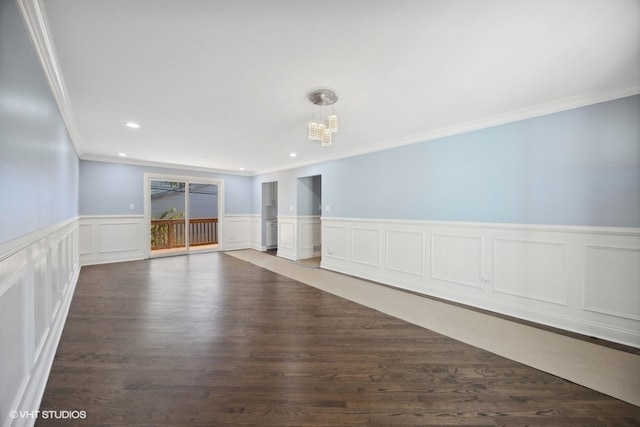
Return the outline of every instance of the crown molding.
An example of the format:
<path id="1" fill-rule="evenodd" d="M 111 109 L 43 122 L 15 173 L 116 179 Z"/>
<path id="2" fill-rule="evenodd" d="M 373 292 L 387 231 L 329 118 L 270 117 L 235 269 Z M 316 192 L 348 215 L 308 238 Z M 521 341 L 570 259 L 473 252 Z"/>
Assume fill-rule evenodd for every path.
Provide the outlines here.
<path id="1" fill-rule="evenodd" d="M 640 94 L 640 85 L 629 86 L 612 90 L 582 94 L 531 106 L 450 126 L 389 141 L 381 145 L 386 149 L 419 142 L 428 141 L 473 131 L 529 119 L 596 104 L 635 95 Z"/>
<path id="2" fill-rule="evenodd" d="M 241 171 L 195 166 L 149 161 L 137 159 L 121 158 L 116 158 L 105 156 L 89 155 L 85 155 L 79 158 L 84 161 L 91 161 L 107 163 L 122 164 L 168 169 L 177 170 L 203 172 L 208 173 L 241 176 L 252 176 L 251 171 Z"/>
<path id="3" fill-rule="evenodd" d="M 82 156 L 82 150 L 80 146 L 77 128 L 74 116 L 71 109 L 71 104 L 62 73 L 57 57 L 46 16 L 43 0 L 15 0 L 21 14 L 26 28 L 34 46 L 53 94 L 74 147 L 78 156 Z"/>

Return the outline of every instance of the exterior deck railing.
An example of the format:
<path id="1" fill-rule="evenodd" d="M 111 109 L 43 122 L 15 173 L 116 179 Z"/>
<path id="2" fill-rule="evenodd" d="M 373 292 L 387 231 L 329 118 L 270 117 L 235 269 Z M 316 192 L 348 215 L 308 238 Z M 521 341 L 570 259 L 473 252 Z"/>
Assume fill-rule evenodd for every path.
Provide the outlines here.
<path id="1" fill-rule="evenodd" d="M 185 247 L 185 219 L 179 219 L 159 220 L 151 219 L 151 250 Z M 217 218 L 193 218 L 189 220 L 188 232 L 189 242 L 190 246 L 217 244 L 218 242 Z"/>

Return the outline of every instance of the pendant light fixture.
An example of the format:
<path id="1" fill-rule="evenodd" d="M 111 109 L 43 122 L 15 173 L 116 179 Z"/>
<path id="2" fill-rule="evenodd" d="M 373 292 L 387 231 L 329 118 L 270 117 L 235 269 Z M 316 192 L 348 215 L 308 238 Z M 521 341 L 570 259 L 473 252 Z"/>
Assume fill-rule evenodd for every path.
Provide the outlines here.
<path id="1" fill-rule="evenodd" d="M 334 104 L 338 101 L 338 97 L 332 90 L 326 89 L 318 89 L 309 93 L 308 98 L 313 105 L 311 122 L 308 123 L 308 139 L 314 141 L 320 141 L 322 146 L 330 146 L 332 143 L 332 134 L 338 130 L 338 118 L 334 111 Z"/>

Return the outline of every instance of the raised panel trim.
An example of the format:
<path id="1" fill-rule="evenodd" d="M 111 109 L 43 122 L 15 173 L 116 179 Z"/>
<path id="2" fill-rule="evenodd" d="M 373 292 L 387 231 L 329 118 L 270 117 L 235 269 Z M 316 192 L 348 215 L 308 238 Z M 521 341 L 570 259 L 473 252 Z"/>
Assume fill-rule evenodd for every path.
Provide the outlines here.
<path id="1" fill-rule="evenodd" d="M 79 224 L 79 236 L 80 234 L 79 245 L 80 255 L 89 255 L 92 253 L 91 242 L 91 238 L 92 224 Z"/>
<path id="2" fill-rule="evenodd" d="M 251 214 L 246 216 L 248 217 L 250 224 L 249 223 L 250 231 L 250 248 L 260 251 L 264 251 L 268 248 L 262 246 L 262 215 L 258 214 Z"/>
<path id="3" fill-rule="evenodd" d="M 349 254 L 348 247 L 348 239 L 349 231 L 348 227 L 344 226 L 332 225 L 323 225 L 323 230 L 322 237 L 323 241 L 322 245 L 323 249 L 323 257 L 332 258 L 347 261 L 349 260 L 348 255 Z M 345 256 L 339 256 L 334 252 L 333 247 L 331 243 L 327 241 L 329 233 L 328 230 L 339 230 L 344 232 L 344 238 L 343 243 L 345 247 Z"/>
<path id="4" fill-rule="evenodd" d="M 77 242 L 82 242 L 82 250 L 80 254 L 80 260 L 82 265 L 86 265 L 126 261 L 144 259 L 149 257 L 149 242 L 145 238 L 145 234 L 147 230 L 148 224 L 143 215 L 132 215 L 128 216 L 120 215 L 108 215 L 102 216 L 93 215 L 80 217 L 78 231 L 79 237 Z M 101 239 L 102 229 L 109 226 L 134 226 L 136 231 L 135 241 L 121 247 L 105 248 Z"/>
<path id="5" fill-rule="evenodd" d="M 496 254 L 499 242 L 521 243 L 529 245 L 552 246 L 562 248 L 562 269 L 560 282 L 565 286 L 565 290 L 568 288 L 567 277 L 567 243 L 554 241 L 530 240 L 505 238 L 494 238 L 493 251 L 493 270 L 494 274 L 492 290 L 495 292 L 515 296 L 526 299 L 563 306 L 568 306 L 568 296 L 565 291 L 565 295 L 564 299 L 556 300 L 549 298 L 539 297 L 534 295 L 511 291 L 506 289 L 500 289 L 500 285 L 496 279 L 496 271 L 498 271 L 497 258 Z"/>
<path id="6" fill-rule="evenodd" d="M 278 221 L 278 237 L 279 235 L 278 244 L 278 248 L 286 248 L 291 250 L 295 249 L 296 234 L 295 230 L 296 228 L 296 224 L 292 222 L 284 222 Z"/>
<path id="7" fill-rule="evenodd" d="M 25 271 L 30 267 L 30 260 L 28 248 L 24 248 L 20 251 L 15 252 L 10 256 L 0 259 L 0 296 L 8 290 L 18 280 L 23 276 Z"/>
<path id="8" fill-rule="evenodd" d="M 351 258 L 353 262 L 379 268 L 382 266 L 381 263 L 383 258 L 382 249 L 382 229 L 378 228 L 366 227 L 351 227 Z M 377 262 L 369 262 L 362 260 L 357 259 L 356 248 L 356 235 L 355 231 L 369 231 L 377 233 Z"/>
<path id="9" fill-rule="evenodd" d="M 246 249 L 251 247 L 252 235 L 252 228 L 255 221 L 252 215 L 232 214 L 224 216 L 221 221 L 218 238 L 218 250 L 231 250 Z"/>
<path id="10" fill-rule="evenodd" d="M 484 262 L 483 247 L 483 238 L 478 236 L 468 235 L 437 233 L 432 233 L 430 237 L 430 249 L 431 247 L 430 256 L 430 276 L 432 279 L 444 281 L 451 283 L 482 289 L 483 267 Z M 475 240 L 479 242 L 479 256 L 477 262 L 478 273 L 477 282 L 463 281 L 440 276 L 434 274 L 434 266 L 435 262 L 434 257 L 436 252 L 434 246 L 435 244 L 434 237 L 448 237 Z"/>
<path id="11" fill-rule="evenodd" d="M 277 256 L 292 260 L 297 260 L 298 230 L 298 217 L 294 216 L 286 216 L 278 215 L 277 218 Z"/>
<path id="12" fill-rule="evenodd" d="M 139 236 L 137 235 L 139 232 L 139 222 L 123 222 L 101 222 L 97 224 L 99 236 L 98 252 L 102 254 L 105 253 L 117 253 L 133 251 L 137 251 L 141 250 L 139 243 Z M 133 226 L 136 231 L 135 242 L 133 245 L 125 246 L 120 247 L 111 249 L 104 249 L 103 244 L 103 237 L 102 233 L 105 232 L 108 227 L 113 227 L 116 226 Z"/>
<path id="13" fill-rule="evenodd" d="M 79 217 L 75 217 L 62 223 L 39 230 L 27 235 L 22 236 L 4 243 L 0 243 L 0 262 L 7 258 L 24 249 L 43 239 L 54 237 L 60 233 L 65 234 L 69 232 L 68 230 L 76 226 Z"/>
<path id="14" fill-rule="evenodd" d="M 392 230 L 387 229 L 385 233 L 385 269 L 415 276 L 423 277 L 425 270 L 425 251 L 424 232 L 420 231 L 411 231 L 394 229 Z M 420 245 L 419 267 L 415 270 L 407 269 L 403 269 L 399 267 L 393 267 L 390 258 L 392 251 L 389 246 L 391 238 L 389 237 L 394 234 L 412 235 L 419 237 L 420 241 L 419 245 Z"/>
<path id="15" fill-rule="evenodd" d="M 473 223 L 386 219 L 322 217 L 323 227 L 323 254 L 321 266 L 326 269 L 382 283 L 414 292 L 476 307 L 586 335 L 640 348 L 640 319 L 624 315 L 625 311 L 637 314 L 625 305 L 609 305 L 624 313 L 585 310 L 583 297 L 585 273 L 584 245 L 613 247 L 640 248 L 640 228 L 539 225 L 521 225 L 494 223 Z M 412 275 L 384 268 L 385 246 L 383 242 L 383 269 L 351 261 L 351 227 L 378 228 L 384 230 L 423 231 L 425 238 L 425 276 Z M 440 234 L 472 235 L 483 239 L 482 289 L 462 286 L 450 286 L 431 277 L 429 236 L 433 233 Z M 526 263 L 514 269 L 501 272 L 494 271 L 500 261 L 494 261 L 495 239 L 563 245 L 563 265 L 558 262 L 561 251 L 556 250 L 549 255 L 539 248 L 532 250 L 534 263 L 551 266 L 553 272 L 528 275 Z M 509 277 L 521 277 L 527 280 L 528 285 L 514 281 L 509 286 L 526 294 L 529 286 L 545 274 L 555 280 L 559 278 L 562 270 L 563 286 L 550 282 L 538 289 L 538 296 L 550 297 L 554 302 L 495 291 L 492 283 L 497 274 L 509 273 Z M 620 289 L 627 289 L 626 280 L 635 280 L 635 276 L 624 276 L 637 273 L 633 269 L 631 273 L 623 273 Z M 506 258 L 527 260 L 525 251 Z M 532 264 L 530 268 L 536 268 L 538 264 Z"/>
<path id="16" fill-rule="evenodd" d="M 585 265 L 583 293 L 583 310 L 617 317 L 631 320 L 640 321 L 640 317 L 632 314 L 613 311 L 587 305 L 588 279 L 588 275 L 587 271 L 588 267 L 587 253 L 589 249 L 595 249 L 628 252 L 640 253 L 640 248 L 603 245 L 588 245 L 590 244 L 584 246 L 585 250 Z"/>
<path id="17" fill-rule="evenodd" d="M 24 321 L 18 331 L 20 338 L 13 347 L 22 350 L 22 358 L 25 368 L 20 374 L 19 385 L 9 390 L 3 389 L 1 394 L 7 398 L 0 403 L 3 408 L 13 408 L 31 411 L 37 410 L 49 373 L 80 271 L 78 244 L 78 220 L 74 219 L 45 230 L 40 230 L 1 245 L 0 262 L 0 270 L 6 270 L 8 263 L 12 264 L 9 274 L 0 275 L 0 287 L 5 291 L 21 283 L 25 291 L 17 299 L 4 301 L 18 305 Z M 37 301 L 41 302 L 38 311 L 44 316 L 38 321 L 35 315 Z M 16 294 L 9 294 L 2 292 L 0 299 L 14 298 Z M 9 425 L 24 425 L 19 420 Z"/>
<path id="18" fill-rule="evenodd" d="M 298 227 L 298 252 L 304 251 L 305 253 L 309 251 L 313 252 L 314 247 L 320 244 L 314 237 L 316 230 L 321 227 L 320 216 L 300 216 L 297 221 Z"/>

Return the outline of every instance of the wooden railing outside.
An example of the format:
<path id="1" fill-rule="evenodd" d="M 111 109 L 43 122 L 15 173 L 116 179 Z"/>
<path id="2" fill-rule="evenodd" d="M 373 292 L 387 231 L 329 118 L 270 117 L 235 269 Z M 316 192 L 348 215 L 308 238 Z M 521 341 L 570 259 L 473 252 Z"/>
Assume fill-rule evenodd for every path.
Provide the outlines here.
<path id="1" fill-rule="evenodd" d="M 185 219 L 179 219 L 159 220 L 151 219 L 151 250 L 185 247 Z M 217 218 L 195 218 L 189 220 L 189 242 L 190 246 L 217 244 L 218 242 Z"/>

